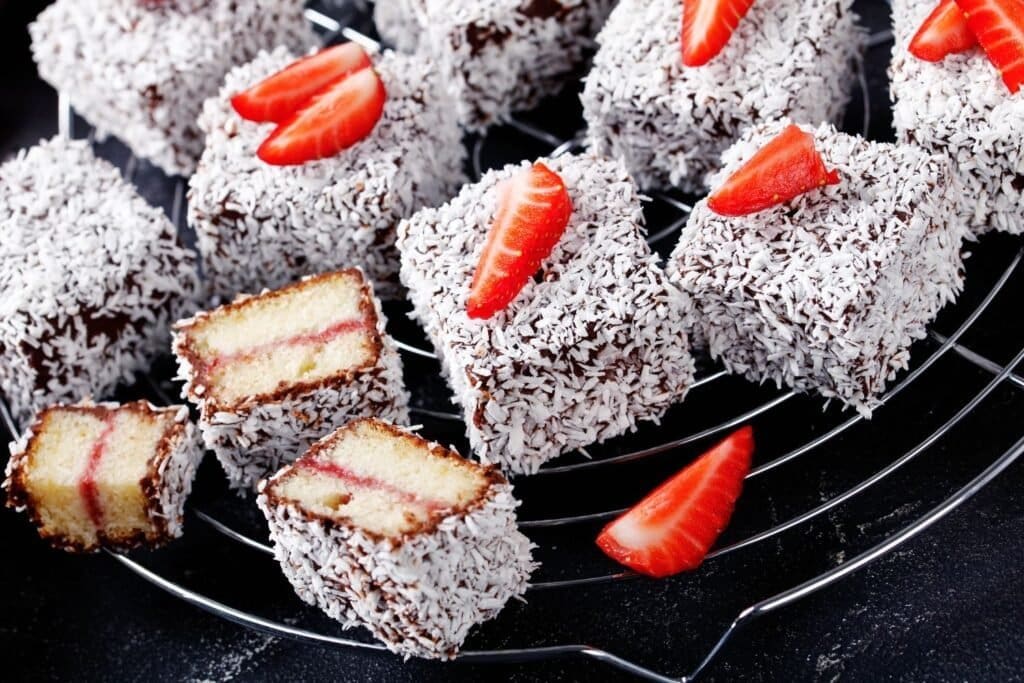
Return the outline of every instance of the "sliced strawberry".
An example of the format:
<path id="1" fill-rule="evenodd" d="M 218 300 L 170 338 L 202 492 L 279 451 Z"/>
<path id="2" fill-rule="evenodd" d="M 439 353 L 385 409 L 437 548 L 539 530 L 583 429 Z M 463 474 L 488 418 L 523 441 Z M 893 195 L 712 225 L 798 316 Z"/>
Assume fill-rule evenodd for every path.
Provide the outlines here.
<path id="1" fill-rule="evenodd" d="M 723 185 L 708 198 L 708 207 L 717 214 L 728 216 L 739 216 L 757 212 L 788 201 L 799 195 L 827 184 L 835 184 L 839 182 L 838 172 L 826 170 L 823 159 L 814 147 L 814 136 L 791 124 L 763 147 L 747 162 L 727 179 Z"/>
<path id="2" fill-rule="evenodd" d="M 572 203 L 562 179 L 545 165 L 538 162 L 529 169 L 519 172 L 500 186 L 497 210 L 473 278 L 467 304 L 468 315 L 472 318 L 488 318 L 508 305 L 522 289 L 560 239 L 567 225 L 572 209 Z"/>
<path id="3" fill-rule="evenodd" d="M 939 4 L 925 20 L 913 38 L 909 46 L 909 51 L 920 59 L 931 62 L 938 62 L 948 55 L 966 51 L 977 45 L 977 40 L 968 26 L 966 18 L 954 0 L 942 0 Z"/>
<path id="4" fill-rule="evenodd" d="M 1000 72 L 1004 81 L 1011 93 L 1017 93 L 1024 80 L 1024 2 L 1020 0 L 955 0 L 967 19 L 967 23 L 991 62 Z"/>
<path id="5" fill-rule="evenodd" d="M 371 66 L 371 60 L 362 47 L 355 43 L 345 43 L 300 59 L 247 90 L 234 96 L 231 103 L 236 112 L 245 119 L 258 122 L 281 122 L 301 108 L 316 94 L 328 86 L 350 74 Z"/>
<path id="6" fill-rule="evenodd" d="M 719 535 L 728 523 L 750 467 L 754 448 L 753 429 L 748 426 L 737 431 L 661 485 L 628 511 L 605 527 L 597 538 L 597 544 L 608 556 L 640 573 L 655 577 L 662 577 L 698 567 Z"/>
<path id="7" fill-rule="evenodd" d="M 738 23 L 752 6 L 754 0 L 685 0 L 683 7 L 682 38 L 682 57 L 684 65 L 692 67 L 702 66 L 715 57 L 728 42 Z"/>
<path id="8" fill-rule="evenodd" d="M 336 83 L 313 98 L 306 107 L 298 111 L 280 125 L 264 142 L 257 151 L 259 158 L 271 165 L 295 165 L 332 156 L 355 144 L 370 134 L 382 115 L 386 97 L 384 85 L 372 67 L 356 72 Z"/>

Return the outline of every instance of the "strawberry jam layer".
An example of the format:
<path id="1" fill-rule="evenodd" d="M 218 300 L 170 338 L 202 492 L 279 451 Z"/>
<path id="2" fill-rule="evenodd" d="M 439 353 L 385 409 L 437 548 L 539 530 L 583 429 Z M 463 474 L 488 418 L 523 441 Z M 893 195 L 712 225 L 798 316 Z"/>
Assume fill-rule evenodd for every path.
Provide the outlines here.
<path id="1" fill-rule="evenodd" d="M 317 460 L 306 460 L 301 463 L 302 468 L 332 477 L 344 483 L 351 488 L 378 491 L 388 494 L 405 504 L 421 507 L 430 512 L 449 508 L 449 504 L 434 500 L 424 498 L 412 492 L 406 491 L 380 479 L 371 476 L 361 475 L 339 464 Z"/>
<path id="2" fill-rule="evenodd" d="M 355 332 L 370 329 L 370 321 L 364 318 L 339 321 L 320 331 L 303 333 L 271 342 L 261 344 L 238 351 L 217 356 L 208 364 L 208 368 L 213 371 L 222 369 L 226 366 L 241 361 L 251 360 L 276 349 L 289 347 L 294 348 L 313 347 L 325 345 L 345 335 Z"/>
<path id="3" fill-rule="evenodd" d="M 104 515 L 100 501 L 98 487 L 96 479 L 101 462 L 106 452 L 109 439 L 114 429 L 116 415 L 112 413 L 105 418 L 103 429 L 91 447 L 86 465 L 78 482 L 79 493 L 87 513 L 95 528 L 100 529 L 103 525 Z"/>

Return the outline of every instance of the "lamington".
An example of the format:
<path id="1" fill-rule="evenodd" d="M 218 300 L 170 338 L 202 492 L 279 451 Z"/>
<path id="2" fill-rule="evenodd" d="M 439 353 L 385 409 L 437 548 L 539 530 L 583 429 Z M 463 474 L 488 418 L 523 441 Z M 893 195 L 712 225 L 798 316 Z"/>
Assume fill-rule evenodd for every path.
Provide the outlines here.
<path id="1" fill-rule="evenodd" d="M 295 55 L 283 48 L 260 54 L 254 61 L 230 72 L 219 96 L 207 101 L 199 124 L 206 133 L 206 147 L 195 175 L 190 180 L 188 220 L 197 232 L 209 296 L 226 301 L 238 293 L 282 286 L 304 275 L 350 266 L 361 266 L 382 298 L 396 298 L 400 292 L 397 280 L 398 256 L 394 246 L 396 224 L 422 206 L 438 204 L 448 198 L 463 181 L 464 145 L 439 73 L 429 61 L 388 51 L 373 57 L 373 65 L 387 93 L 382 116 L 368 136 L 334 157 L 291 166 L 271 166 L 256 155 L 273 124 L 244 121 L 230 104 L 233 97 L 295 62 Z"/>
<path id="2" fill-rule="evenodd" d="M 940 6 L 939 0 L 892 0 L 892 12 L 895 38 L 890 69 L 890 92 L 893 103 L 893 123 L 899 140 L 950 156 L 964 186 L 962 212 L 976 234 L 997 230 L 1018 234 L 1024 231 L 1024 94 L 1010 90 L 1000 77 L 1000 73 L 968 31 L 969 47 L 961 52 L 930 56 L 928 61 L 911 53 L 912 42 L 930 14 Z M 949 11 L 960 13 L 950 1 Z"/>
<path id="3" fill-rule="evenodd" d="M 473 452 L 484 462 L 497 464 L 514 473 L 533 473 L 549 458 L 633 430 L 640 420 L 657 421 L 672 404 L 682 399 L 694 376 L 678 293 L 665 277 L 644 238 L 644 222 L 638 189 L 621 163 L 589 155 L 569 155 L 536 163 L 562 180 L 571 201 L 571 213 L 560 239 L 508 306 L 486 319 L 471 317 L 466 303 L 490 226 L 500 218 L 500 203 L 508 198 L 511 179 L 531 167 L 526 163 L 488 172 L 441 208 L 422 210 L 399 227 L 402 275 L 413 305 L 413 317 L 422 324 L 437 351 L 456 403 L 461 406 Z"/>
<path id="4" fill-rule="evenodd" d="M 852 0 L 756 0 L 719 53 L 701 66 L 684 66 L 681 26 L 685 6 L 699 0 L 620 0 L 597 38 L 599 47 L 581 97 L 587 126 L 586 141 L 594 152 L 621 159 L 644 190 L 677 187 L 688 193 L 704 194 L 707 173 L 717 170 L 721 153 L 750 125 L 786 116 L 811 122 L 836 121 L 842 116 L 854 82 L 853 65 L 865 38 L 851 9 Z"/>
<path id="5" fill-rule="evenodd" d="M 532 108 L 545 96 L 557 93 L 590 52 L 593 36 L 600 28 L 615 0 L 394 0 L 378 0 L 375 4 L 375 20 L 381 36 L 403 51 L 415 49 L 435 60 L 456 100 L 459 119 L 470 130 L 478 132 L 507 118 L 514 111 Z"/>
<path id="6" fill-rule="evenodd" d="M 190 175 L 203 148 L 203 137 L 195 122 L 205 99 L 215 94 L 226 72 L 233 66 L 253 58 L 259 49 L 287 45 L 302 51 L 315 41 L 305 21 L 302 0 L 271 0 L 263 3 L 250 0 L 166 0 L 162 2 L 131 0 L 59 0 L 42 12 L 30 27 L 33 54 L 42 78 L 67 97 L 72 106 L 103 134 L 111 133 L 122 139 L 136 155 L 147 159 L 171 175 Z"/>
<path id="7" fill-rule="evenodd" d="M 95 404 L 87 400 L 74 405 L 56 405 L 43 409 L 17 442 L 12 443 L 4 484 L 7 507 L 26 512 L 44 539 L 57 548 L 73 552 L 90 552 L 102 548 L 124 551 L 141 545 L 158 546 L 182 535 L 183 507 L 203 452 L 185 406 L 157 408 L 143 401 L 121 405 L 110 403 Z"/>
<path id="8" fill-rule="evenodd" d="M 174 227 L 161 210 L 149 206 L 110 164 L 95 157 L 87 143 L 54 138 L 20 153 L 0 167 L 0 338 L 0 386 L 17 420 L 24 421 L 45 404 L 107 394 L 122 380 L 129 380 L 168 344 L 171 321 L 191 312 L 198 285 L 195 254 L 181 245 Z"/>
<path id="9" fill-rule="evenodd" d="M 452 659 L 474 625 L 495 616 L 510 598 L 522 596 L 534 567 L 531 542 L 518 530 L 515 511 L 518 504 L 507 481 L 493 468 L 480 466 L 441 446 L 377 420 L 358 420 L 317 442 L 303 457 L 260 484 L 258 503 L 268 520 L 276 557 L 299 596 L 348 627 L 364 625 L 392 651 L 402 655 L 441 659 Z"/>
<path id="10" fill-rule="evenodd" d="M 870 417 L 887 382 L 907 366 L 912 342 L 925 337 L 925 329 L 943 305 L 953 301 L 963 286 L 962 241 L 968 234 L 951 205 L 962 190 L 946 158 L 913 146 L 880 143 L 837 132 L 831 125 L 798 127 L 784 120 L 753 128 L 723 155 L 723 170 L 712 178 L 712 196 L 697 203 L 666 268 L 688 301 L 692 336 L 730 371 L 756 382 L 770 382 L 836 399 Z M 833 170 L 814 182 L 813 190 L 779 203 L 779 189 L 764 184 L 799 178 L 793 167 L 816 153 L 821 163 Z M 753 199 L 753 212 L 732 210 Z M 795 155 L 788 166 L 779 161 L 789 154 Z M 786 140 L 804 141 L 809 150 Z"/>
<path id="11" fill-rule="evenodd" d="M 294 460 L 316 440 L 354 417 L 374 416 L 400 423 L 408 422 L 408 399 L 397 349 L 385 330 L 385 320 L 371 287 L 359 270 L 351 269 L 309 277 L 282 289 L 237 298 L 234 302 L 176 323 L 173 348 L 179 364 L 179 378 L 185 381 L 183 396 L 200 408 L 199 426 L 205 443 L 222 464 L 233 489 L 252 490 L 259 479 Z"/>

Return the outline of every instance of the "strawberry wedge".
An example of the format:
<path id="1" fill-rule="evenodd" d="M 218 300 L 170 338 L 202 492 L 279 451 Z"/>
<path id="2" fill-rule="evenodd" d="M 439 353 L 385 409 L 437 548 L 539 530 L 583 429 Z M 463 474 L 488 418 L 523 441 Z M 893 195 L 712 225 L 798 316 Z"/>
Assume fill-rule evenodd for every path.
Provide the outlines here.
<path id="1" fill-rule="evenodd" d="M 753 430 L 749 426 L 738 430 L 656 489 L 628 511 L 605 527 L 597 538 L 597 545 L 612 559 L 642 574 L 660 578 L 698 567 L 730 519 L 750 467 L 754 448 Z"/>
<path id="2" fill-rule="evenodd" d="M 258 158 L 271 165 L 296 165 L 332 156 L 352 146 L 370 134 L 382 115 L 386 98 L 385 88 L 376 72 L 370 67 L 349 75 L 314 97 L 309 104 L 284 121 L 263 143 L 257 151 Z"/>
<path id="3" fill-rule="evenodd" d="M 249 89 L 231 98 L 231 105 L 240 116 L 250 121 L 280 123 L 307 104 L 313 96 L 334 83 L 355 72 L 371 66 L 371 60 L 362 47 L 354 43 L 345 43 L 300 59 Z"/>
<path id="4" fill-rule="evenodd" d="M 761 211 L 786 202 L 804 193 L 829 184 L 837 184 L 839 180 L 838 172 L 827 170 L 822 158 L 815 148 L 813 135 L 791 124 L 763 147 L 745 164 L 726 180 L 722 186 L 708 197 L 708 207 L 717 214 L 727 216 L 741 216 Z"/>
<path id="5" fill-rule="evenodd" d="M 1024 2 L 1020 0 L 956 0 L 957 4 L 967 18 L 967 24 L 991 62 L 1000 71 L 1003 81 L 1012 93 L 1017 93 L 1024 82 Z"/>
<path id="6" fill-rule="evenodd" d="M 695 67 L 704 65 L 717 55 L 728 42 L 739 22 L 752 6 L 754 0 L 685 0 L 683 7 L 683 15 L 681 41 L 682 45 L 682 58 L 684 66 Z"/>
<path id="7" fill-rule="evenodd" d="M 966 51 L 978 45 L 977 40 L 968 25 L 966 18 L 954 0 L 942 0 L 926 19 L 912 39 L 908 49 L 917 58 L 931 62 L 937 62 L 949 55 Z"/>
<path id="8" fill-rule="evenodd" d="M 467 303 L 467 312 L 470 318 L 486 319 L 503 309 L 516 297 L 559 241 L 568 223 L 572 210 L 572 203 L 562 179 L 545 165 L 538 162 L 530 168 L 516 174 L 499 187 L 497 211 L 474 274 Z"/>

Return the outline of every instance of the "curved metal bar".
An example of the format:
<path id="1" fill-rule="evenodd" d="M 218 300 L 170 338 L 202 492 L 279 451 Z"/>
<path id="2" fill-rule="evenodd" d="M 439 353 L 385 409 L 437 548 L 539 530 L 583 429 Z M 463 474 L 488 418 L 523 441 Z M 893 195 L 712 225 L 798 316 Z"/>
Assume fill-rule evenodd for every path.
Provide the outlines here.
<path id="1" fill-rule="evenodd" d="M 668 204 L 683 213 L 688 215 L 692 212 L 693 206 L 675 198 L 668 194 L 660 191 L 655 191 L 650 193 L 649 193 L 651 197 Z"/>
<path id="2" fill-rule="evenodd" d="M 952 348 L 956 353 L 976 366 L 993 374 L 1000 372 L 1001 368 L 997 363 L 978 353 L 970 349 L 959 344 L 953 344 Z M 1024 377 L 1012 372 L 1007 379 L 1019 388 L 1024 388 Z M 933 330 L 928 332 L 930 337 L 939 342 L 945 344 L 949 338 Z"/>
<path id="3" fill-rule="evenodd" d="M 138 576 L 184 602 L 224 619 L 274 637 L 281 637 L 300 642 L 383 653 L 387 651 L 383 645 L 334 636 L 296 627 L 249 613 L 212 599 L 168 580 L 128 557 L 107 551 L 109 555 Z M 468 651 L 459 654 L 456 660 L 471 663 L 509 663 L 533 661 L 576 655 L 591 658 L 650 681 L 661 683 L 673 683 L 678 680 L 667 677 L 604 650 L 585 645 L 571 645 Z"/>
<path id="4" fill-rule="evenodd" d="M 885 44 L 894 40 L 894 33 L 890 30 L 883 30 L 869 36 L 866 42 L 866 47 L 869 49 Z"/>
<path id="5" fill-rule="evenodd" d="M 455 413 L 440 411 L 414 406 L 410 406 L 409 409 L 411 413 L 448 421 L 462 421 L 462 416 Z"/>
<path id="6" fill-rule="evenodd" d="M 939 348 L 895 386 L 879 398 L 881 404 L 885 404 L 905 389 L 952 348 L 955 343 L 980 317 L 1003 288 L 1015 271 L 1024 256 L 1024 249 L 1020 249 L 985 297 L 949 338 L 942 342 Z M 780 466 L 818 447 L 864 419 L 859 415 L 855 415 L 824 434 L 778 458 L 754 468 L 748 475 L 748 479 L 759 476 Z"/>
<path id="7" fill-rule="evenodd" d="M 216 531 L 241 544 L 265 554 L 273 556 L 274 552 L 272 548 L 249 537 L 235 530 L 204 512 L 193 507 L 192 510 L 196 516 L 213 527 Z"/>
<path id="8" fill-rule="evenodd" d="M 557 158 L 571 152 L 572 151 L 577 148 L 581 150 L 585 148 L 584 141 L 584 130 L 575 135 L 572 139 L 567 140 L 556 147 L 548 154 L 552 158 Z"/>
<path id="9" fill-rule="evenodd" d="M 688 213 L 687 214 L 673 222 L 668 226 L 651 235 L 648 236 L 646 240 L 648 244 L 656 244 L 678 231 L 686 224 L 689 219 Z"/>
<path id="10" fill-rule="evenodd" d="M 797 392 L 790 391 L 758 407 L 717 425 L 679 439 L 648 448 L 617 456 L 574 464 L 547 468 L 543 467 L 533 476 L 577 471 L 605 465 L 626 463 L 644 458 L 651 455 L 658 454 L 707 437 L 737 426 L 758 416 L 794 397 Z"/>
<path id="11" fill-rule="evenodd" d="M 4 399 L 0 396 L 0 419 L 11 440 L 17 439 L 20 434 L 20 431 L 14 419 L 9 407 Z"/>
<path id="12" fill-rule="evenodd" d="M 987 468 L 955 493 L 912 524 L 861 554 L 797 586 L 777 594 L 743 610 L 727 629 L 695 670 L 682 680 L 691 681 L 700 675 L 722 650 L 739 628 L 757 617 L 788 605 L 831 585 L 880 558 L 927 530 L 980 491 L 1012 464 L 1024 453 L 1024 438 L 1022 438 Z"/>
<path id="13" fill-rule="evenodd" d="M 471 155 L 471 161 L 474 178 L 475 181 L 479 181 L 484 172 L 482 164 L 482 153 L 483 147 L 487 138 L 486 132 L 477 137 L 473 144 Z"/>
<path id="14" fill-rule="evenodd" d="M 541 129 L 510 116 L 503 122 L 507 125 L 526 135 L 544 143 L 555 149 L 567 142 Z"/>
<path id="15" fill-rule="evenodd" d="M 398 340 L 394 340 L 395 345 L 402 351 L 426 358 L 437 360 L 438 356 L 434 352 L 416 347 L 405 343 Z"/>

